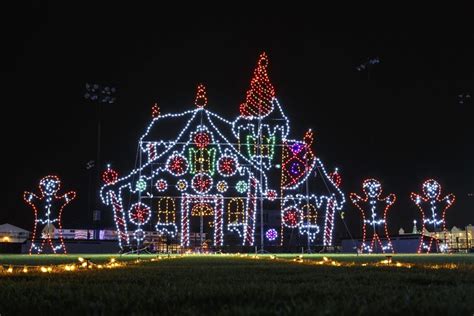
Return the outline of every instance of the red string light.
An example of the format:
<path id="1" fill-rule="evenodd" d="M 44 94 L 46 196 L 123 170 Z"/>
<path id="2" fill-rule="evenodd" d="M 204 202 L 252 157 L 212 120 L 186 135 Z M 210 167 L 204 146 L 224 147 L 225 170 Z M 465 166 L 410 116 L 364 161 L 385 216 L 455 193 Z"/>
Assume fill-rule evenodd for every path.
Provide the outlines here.
<path id="1" fill-rule="evenodd" d="M 367 251 L 370 253 L 374 250 L 375 243 L 376 241 L 384 253 L 387 250 L 394 252 L 393 246 L 389 235 L 387 217 L 389 208 L 395 203 L 396 197 L 393 193 L 384 198 L 381 197 L 382 191 L 382 187 L 379 181 L 375 179 L 366 179 L 363 183 L 363 191 L 366 197 L 361 197 L 354 193 L 350 193 L 350 198 L 353 204 L 360 210 L 363 221 L 363 234 L 362 243 L 360 249 L 362 252 Z M 376 230 L 376 227 L 383 224 L 384 227 L 385 237 L 388 241 L 384 247 Z M 371 226 L 374 229 L 371 241 L 370 246 L 366 246 L 367 226 Z M 383 209 L 384 208 L 382 220 L 378 219 L 377 208 L 377 204 L 382 204 Z"/>
<path id="2" fill-rule="evenodd" d="M 442 198 L 441 197 L 442 187 L 436 180 L 430 179 L 424 182 L 422 186 L 423 196 L 412 192 L 410 196 L 411 200 L 416 204 L 420 211 L 422 216 L 422 227 L 420 241 L 418 249 L 418 254 L 425 250 L 427 254 L 431 251 L 431 247 L 434 241 L 439 248 L 438 240 L 435 236 L 435 230 L 440 223 L 446 239 L 447 230 L 446 221 L 446 210 L 453 205 L 455 201 L 455 197 L 454 194 L 449 194 Z M 426 224 L 431 225 L 432 231 L 428 237 L 424 236 Z M 437 219 L 438 213 L 438 209 L 437 208 L 439 204 L 446 204 L 441 206 L 442 212 L 441 219 Z M 427 217 L 423 209 L 424 207 L 428 208 L 428 215 Z M 425 238 L 429 238 L 429 244 L 425 245 Z"/>
<path id="3" fill-rule="evenodd" d="M 31 245 L 29 253 L 36 251 L 38 254 L 42 252 L 46 240 L 54 253 L 61 251 L 65 254 L 67 253 L 65 244 L 63 239 L 62 228 L 62 214 L 64 207 L 70 203 L 76 196 L 76 192 L 70 191 L 63 195 L 59 196 L 56 194 L 59 192 L 61 185 L 61 180 L 56 176 L 50 175 L 41 179 L 39 186 L 40 195 L 38 196 L 33 193 L 25 191 L 23 196 L 25 203 L 29 204 L 33 209 L 35 218 Z M 36 234 L 39 232 L 38 225 L 45 225 L 44 228 L 47 228 L 55 223 L 59 226 L 59 239 L 60 245 L 56 246 L 53 245 L 52 237 L 50 233 L 46 233 L 46 238 L 41 237 L 41 246 L 36 244 L 37 238 Z M 39 215 L 39 208 L 43 211 Z"/>
<path id="4" fill-rule="evenodd" d="M 205 132 L 199 132 L 195 134 L 194 141 L 197 147 L 201 149 L 205 148 L 209 145 L 211 140 L 209 134 Z"/>
<path id="5" fill-rule="evenodd" d="M 110 166 L 109 165 L 105 171 L 104 171 L 102 175 L 102 179 L 105 184 L 111 184 L 115 183 L 118 179 L 118 173 L 114 170 L 110 168 Z"/>
<path id="6" fill-rule="evenodd" d="M 155 118 L 159 117 L 160 115 L 160 109 L 156 102 L 152 108 L 152 117 Z"/>
<path id="7" fill-rule="evenodd" d="M 205 87 L 203 84 L 199 84 L 197 88 L 197 92 L 195 100 L 195 105 L 199 108 L 204 108 L 207 104 L 206 88 Z"/>
<path id="8" fill-rule="evenodd" d="M 245 103 L 241 104 L 240 111 L 241 116 L 246 117 L 260 117 L 268 115 L 273 109 L 272 100 L 275 96 L 275 91 L 268 77 L 267 68 L 269 62 L 266 54 L 264 51 L 260 56 L 257 66 L 254 72 L 254 76 L 251 81 L 250 89 L 247 91 Z"/>
<path id="9" fill-rule="evenodd" d="M 235 159 L 231 157 L 221 157 L 218 161 L 218 170 L 222 175 L 226 176 L 230 176 L 234 174 L 237 170 L 237 163 Z"/>

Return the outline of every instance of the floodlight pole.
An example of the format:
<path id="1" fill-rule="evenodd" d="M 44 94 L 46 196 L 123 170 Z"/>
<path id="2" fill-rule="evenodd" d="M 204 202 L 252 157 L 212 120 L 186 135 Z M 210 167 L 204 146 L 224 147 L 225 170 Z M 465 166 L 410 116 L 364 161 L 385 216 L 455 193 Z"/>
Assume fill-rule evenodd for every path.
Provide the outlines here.
<path id="1" fill-rule="evenodd" d="M 97 148 L 96 169 L 97 173 L 96 178 L 97 189 L 100 183 L 100 178 L 101 164 L 100 160 L 101 156 L 101 114 L 102 106 L 100 101 L 98 104 L 97 117 L 98 117 L 97 134 Z M 97 194 L 97 190 L 95 191 L 95 204 L 94 202 L 95 207 L 92 211 L 92 216 L 93 238 L 98 240 L 99 236 L 96 236 L 96 232 L 95 232 L 98 227 L 100 223 L 100 212 L 96 220 L 95 216 L 93 212 L 98 211 L 99 204 L 99 200 Z"/>

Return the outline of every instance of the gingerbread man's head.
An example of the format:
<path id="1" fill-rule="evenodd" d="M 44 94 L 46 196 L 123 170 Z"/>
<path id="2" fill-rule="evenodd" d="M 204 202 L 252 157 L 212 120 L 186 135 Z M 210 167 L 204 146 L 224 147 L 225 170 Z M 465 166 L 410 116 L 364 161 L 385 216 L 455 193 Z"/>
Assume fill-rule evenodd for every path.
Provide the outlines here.
<path id="1" fill-rule="evenodd" d="M 378 180 L 374 179 L 366 179 L 363 183 L 363 190 L 366 195 L 370 198 L 377 198 L 381 195 L 382 191 L 382 187 L 380 182 Z"/>
<path id="2" fill-rule="evenodd" d="M 59 178 L 55 176 L 50 175 L 45 177 L 40 180 L 39 188 L 43 196 L 50 196 L 54 195 L 59 191 L 60 187 L 60 182 Z"/>
<path id="3" fill-rule="evenodd" d="M 422 187 L 423 193 L 425 196 L 431 199 L 435 199 L 438 198 L 441 193 L 441 185 L 436 181 L 432 179 L 429 179 L 424 182 Z"/>

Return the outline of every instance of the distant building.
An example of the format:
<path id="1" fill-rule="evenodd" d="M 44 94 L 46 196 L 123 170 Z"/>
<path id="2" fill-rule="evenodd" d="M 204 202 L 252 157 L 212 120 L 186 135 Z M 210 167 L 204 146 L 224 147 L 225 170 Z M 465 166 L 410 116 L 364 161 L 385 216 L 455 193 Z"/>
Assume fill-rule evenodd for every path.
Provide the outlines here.
<path id="1" fill-rule="evenodd" d="M 426 230 L 423 233 L 423 235 L 428 236 L 432 236 L 440 241 L 440 246 L 443 247 L 444 252 L 467 252 L 474 247 L 473 238 L 474 240 L 474 227 L 470 224 L 463 230 L 454 226 L 453 226 L 451 230 L 446 232 L 441 231 L 432 233 Z M 403 236 L 402 230 L 401 228 L 399 234 Z M 416 232 L 419 234 L 422 232 L 418 231 Z M 404 234 L 407 235 L 413 235 L 411 234 Z"/>
<path id="2" fill-rule="evenodd" d="M 414 226 L 412 232 L 406 233 L 404 229 L 401 227 L 397 235 L 390 236 L 393 247 L 395 253 L 417 253 L 421 236 L 432 236 L 437 239 L 440 247 L 439 252 L 472 252 L 474 249 L 474 225 L 469 225 L 463 230 L 454 226 L 450 231 L 442 232 L 443 231 L 431 233 L 426 230 L 423 233 L 416 229 L 416 222 L 414 222 Z M 342 252 L 347 253 L 356 253 L 362 242 L 362 239 L 344 239 L 342 242 Z M 382 250 L 374 247 L 374 253 L 382 253 Z M 380 238 L 382 243 L 386 242 L 385 238 Z"/>
<path id="3" fill-rule="evenodd" d="M 473 244 L 474 234 L 474 227 L 470 223 L 464 230 L 453 226 L 453 228 L 445 233 L 443 232 L 434 232 L 435 236 L 439 239 L 448 247 L 449 251 L 460 252 L 466 252 L 473 248 L 474 248 L 474 242 Z"/>
<path id="4" fill-rule="evenodd" d="M 5 224 L 0 225 L 0 242 L 3 243 L 22 243 L 26 241 L 30 236 L 30 232 L 26 230 L 16 226 L 7 223 Z"/>

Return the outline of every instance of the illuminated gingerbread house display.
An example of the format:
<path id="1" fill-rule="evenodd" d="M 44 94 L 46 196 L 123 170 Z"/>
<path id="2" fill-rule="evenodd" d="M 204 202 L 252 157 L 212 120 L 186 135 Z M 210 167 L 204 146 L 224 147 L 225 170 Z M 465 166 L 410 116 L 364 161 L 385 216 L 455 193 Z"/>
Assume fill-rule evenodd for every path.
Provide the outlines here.
<path id="1" fill-rule="evenodd" d="M 103 203 L 112 208 L 121 247 L 133 246 L 144 238 L 144 227 L 153 227 L 159 234 L 175 238 L 185 247 L 192 245 L 190 235 L 199 229 L 209 235 L 213 246 L 235 245 L 252 246 L 257 243 L 263 246 L 264 240 L 283 245 L 295 236 L 312 244 L 331 245 L 336 214 L 345 204 L 344 195 L 339 188 L 341 178 L 337 172 L 328 173 L 320 159 L 313 151 L 314 134 L 309 130 L 300 141 L 289 139 L 290 123 L 275 96 L 275 91 L 268 77 L 268 58 L 264 52 L 260 57 L 244 103 L 240 105 L 238 118 L 230 121 L 209 110 L 205 87 L 199 84 L 194 109 L 175 114 L 161 114 L 157 104 L 152 109 L 152 120 L 139 142 L 139 151 L 136 168 L 121 178 L 112 168 L 105 171 L 103 177 L 105 183 L 100 192 Z"/>

